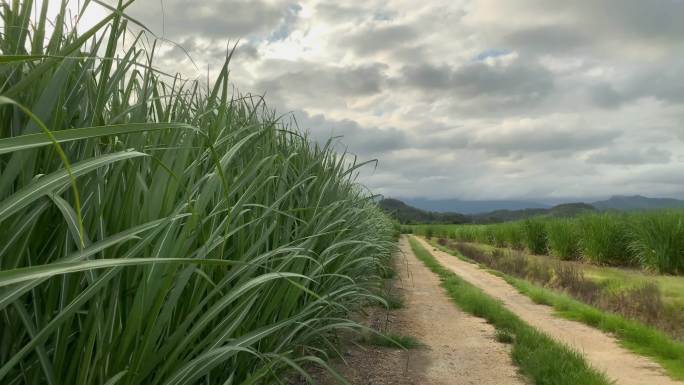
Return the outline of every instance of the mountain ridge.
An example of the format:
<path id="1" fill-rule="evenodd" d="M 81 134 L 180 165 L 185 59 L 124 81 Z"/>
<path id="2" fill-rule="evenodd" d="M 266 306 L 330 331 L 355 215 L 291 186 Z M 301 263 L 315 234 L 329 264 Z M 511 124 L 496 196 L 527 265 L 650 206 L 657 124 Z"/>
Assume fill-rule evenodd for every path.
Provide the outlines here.
<path id="1" fill-rule="evenodd" d="M 471 213 L 447 212 L 432 210 L 426 210 L 421 207 L 415 207 L 399 199 L 387 198 L 379 201 L 379 206 L 403 224 L 418 223 L 494 223 L 519 220 L 537 216 L 568 217 L 591 211 L 623 211 L 650 210 L 674 208 L 684 208 L 684 200 L 669 198 L 651 198 L 640 195 L 614 195 L 608 199 L 591 203 L 577 202 L 559 204 L 554 206 L 540 207 L 527 207 L 520 209 L 497 209 L 486 212 Z M 507 202 L 502 205 L 506 207 L 511 202 L 524 205 L 523 201 L 472 201 L 476 202 Z M 458 200 L 448 200 L 452 202 Z"/>
<path id="2" fill-rule="evenodd" d="M 468 215 L 485 213 L 497 210 L 518 210 L 538 208 L 549 208 L 554 205 L 531 201 L 503 200 L 464 200 L 456 199 L 434 200 L 421 198 L 405 199 L 400 199 L 409 205 L 423 210 L 435 212 L 455 212 Z"/>
<path id="3" fill-rule="evenodd" d="M 469 215 L 485 214 L 493 211 L 504 210 L 549 209 L 558 205 L 545 203 L 533 200 L 474 200 L 444 199 L 440 200 L 423 198 L 395 198 L 406 204 L 425 211 L 459 213 Z M 608 199 L 591 201 L 562 202 L 558 204 L 579 202 L 591 205 L 600 210 L 616 210 L 625 211 L 672 208 L 684 208 L 684 200 L 672 198 L 654 197 L 648 197 L 641 195 L 612 195 Z"/>
<path id="4" fill-rule="evenodd" d="M 593 202 L 591 204 L 598 209 L 603 210 L 619 210 L 624 211 L 643 210 L 656 209 L 679 208 L 684 208 L 684 200 L 681 200 L 673 198 L 652 198 L 639 195 L 615 195 L 606 200 Z"/>

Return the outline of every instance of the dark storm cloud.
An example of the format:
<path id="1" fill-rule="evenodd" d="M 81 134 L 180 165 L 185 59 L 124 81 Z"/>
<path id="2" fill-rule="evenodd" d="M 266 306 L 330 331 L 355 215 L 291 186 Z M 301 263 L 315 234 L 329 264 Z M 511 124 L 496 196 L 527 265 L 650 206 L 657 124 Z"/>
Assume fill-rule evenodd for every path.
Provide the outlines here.
<path id="1" fill-rule="evenodd" d="M 427 90 L 433 90 L 454 91 L 465 97 L 474 97 L 478 95 L 518 95 L 539 96 L 549 93 L 553 88 L 553 78 L 549 71 L 537 66 L 531 65 L 492 66 L 479 62 L 455 68 L 447 66 L 435 66 L 428 64 L 405 67 L 402 72 L 407 85 Z"/>
<path id="2" fill-rule="evenodd" d="M 358 55 L 366 55 L 402 47 L 416 39 L 419 35 L 417 31 L 412 27 L 407 25 L 396 25 L 378 26 L 374 25 L 359 30 L 355 33 L 342 39 L 342 44 L 349 47 Z"/>
<path id="3" fill-rule="evenodd" d="M 506 66 L 491 66 L 481 62 L 475 62 L 460 67 L 440 66 L 425 64 L 404 67 L 402 71 L 402 78 L 396 82 L 407 87 L 421 90 L 427 94 L 433 94 L 437 92 L 454 97 L 453 104 L 458 105 L 462 102 L 470 100 L 479 104 L 475 109 L 481 112 L 486 109 L 495 107 L 506 109 L 531 105 L 539 102 L 554 89 L 554 79 L 549 71 L 539 66 L 532 64 L 513 64 Z"/>
<path id="4" fill-rule="evenodd" d="M 425 122 L 426 130 L 428 125 L 432 130 L 430 134 L 413 135 L 405 131 L 394 128 L 381 128 L 362 125 L 355 121 L 348 119 L 337 120 L 329 118 L 322 114 L 310 114 L 301 110 L 291 112 L 299 128 L 309 133 L 316 142 L 322 144 L 332 137 L 337 137 L 338 149 L 347 150 L 352 153 L 372 157 L 389 157 L 392 152 L 407 150 L 425 151 L 466 149 L 471 134 L 462 127 L 447 127 L 435 122 Z"/>
<path id="5" fill-rule="evenodd" d="M 319 65 L 309 65 L 309 63 L 292 63 L 296 67 L 289 71 L 267 79 L 257 83 L 256 88 L 259 92 L 282 93 L 284 97 L 289 94 L 308 95 L 313 99 L 331 96 L 367 96 L 380 92 L 385 82 L 384 65 L 378 64 L 371 64 L 354 67 L 326 67 Z M 266 63 L 266 67 L 277 65 L 278 61 L 271 63 Z"/>
<path id="6" fill-rule="evenodd" d="M 240 42 L 233 52 L 234 45 L 230 45 L 225 42 L 202 40 L 196 37 L 186 37 L 171 45 L 169 50 L 160 52 L 157 56 L 159 63 L 164 63 L 164 67 L 175 69 L 181 71 L 185 63 L 185 69 L 197 71 L 206 66 L 213 69 L 221 67 L 228 56 L 231 55 L 231 63 L 238 61 L 243 64 L 258 61 L 260 57 L 257 47 L 247 42 Z"/>
<path id="7" fill-rule="evenodd" d="M 628 175 L 622 180 L 619 182 L 624 183 L 630 183 L 634 181 L 637 181 L 647 186 L 652 186 L 652 184 L 665 185 L 671 185 L 681 192 L 681 188 L 684 184 L 684 173 L 681 172 L 681 166 L 678 164 L 670 164 L 667 165 L 647 167 L 641 171 L 636 171 Z"/>
<path id="8" fill-rule="evenodd" d="M 635 149 L 613 148 L 600 150 L 590 155 L 586 162 L 600 164 L 623 165 L 661 164 L 665 164 L 670 162 L 672 154 L 668 151 L 658 149 L 654 147 L 646 149 Z"/>
<path id="9" fill-rule="evenodd" d="M 299 128 L 304 130 L 310 133 L 315 141 L 322 144 L 332 137 L 340 137 L 335 141 L 343 147 L 342 150 L 348 149 L 351 153 L 369 156 L 377 156 L 381 154 L 405 148 L 409 142 L 406 136 L 403 132 L 393 128 L 386 129 L 382 129 L 375 127 L 363 127 L 356 122 L 348 119 L 340 120 L 329 119 L 320 113 L 312 116 L 302 110 L 293 112 L 298 124 Z"/>
<path id="10" fill-rule="evenodd" d="M 414 130 L 422 133 L 414 137 L 411 140 L 412 147 L 422 149 L 444 151 L 442 150 L 453 151 L 463 149 L 467 147 L 471 139 L 472 133 L 466 128 L 462 126 L 448 126 L 432 121 L 427 121 Z"/>
<path id="11" fill-rule="evenodd" d="M 210 38 L 243 38 L 253 34 L 263 33 L 267 34 L 277 29 L 286 18 L 292 24 L 292 17 L 293 5 L 285 2 L 279 3 L 273 3 L 256 0 L 174 0 L 161 2 L 145 0 L 147 1 L 137 1 L 128 9 L 128 13 L 133 17 L 141 20 L 147 27 L 160 36 L 165 32 L 167 38 L 175 39 L 180 37 L 189 35 Z"/>
<path id="12" fill-rule="evenodd" d="M 251 60 L 255 60 L 259 59 L 259 53 L 257 49 L 254 45 L 250 44 L 243 44 L 236 48 L 234 55 L 238 61 L 246 58 Z"/>
<path id="13" fill-rule="evenodd" d="M 684 104 L 684 61 L 680 60 L 675 60 L 668 63 L 641 67 L 638 71 L 630 73 L 621 84 L 613 84 L 606 82 L 597 83 L 589 87 L 589 94 L 593 103 L 602 108 L 615 108 L 642 98 L 652 98 L 672 104 Z"/>
<path id="14" fill-rule="evenodd" d="M 653 1 L 635 0 L 585 0 L 563 1 L 533 0 L 523 0 L 516 3 L 516 7 L 525 13 L 538 15 L 537 19 L 541 21 L 550 20 L 558 21 L 560 19 L 574 23 L 576 29 L 581 30 L 596 40 L 637 39 L 657 43 L 682 43 L 681 37 L 684 33 L 684 3 L 680 0 L 657 0 Z M 550 39 L 555 39 L 554 33 L 549 34 Z"/>
<path id="15" fill-rule="evenodd" d="M 660 100 L 672 103 L 680 104 L 684 103 L 684 60 L 679 58 L 663 65 L 652 67 L 635 76 L 635 79 L 629 87 L 628 96 L 634 97 L 643 96 L 652 96 Z"/>
<path id="16" fill-rule="evenodd" d="M 168 59 L 179 60 L 184 60 L 189 57 L 192 57 L 194 52 L 197 52 L 201 50 L 201 46 L 198 39 L 195 37 L 186 37 L 188 38 L 183 38 L 177 42 L 172 47 L 168 52 L 164 53 L 164 57 Z M 215 52 L 211 54 L 215 55 Z"/>
<path id="17" fill-rule="evenodd" d="M 408 63 L 416 61 L 418 57 L 419 58 L 428 56 L 428 50 L 425 45 L 417 44 L 410 45 L 405 45 L 399 46 L 394 48 L 392 52 L 392 60 L 393 60 L 399 63 Z"/>
<path id="18" fill-rule="evenodd" d="M 591 37 L 587 35 L 575 26 L 545 25 L 515 30 L 503 36 L 503 44 L 510 49 L 517 49 L 525 51 L 548 53 L 554 53 L 559 52 L 566 53 L 570 50 L 589 44 L 593 41 Z"/>
<path id="19" fill-rule="evenodd" d="M 596 30 L 610 31 L 617 35 L 632 38 L 639 38 L 654 41 L 682 43 L 682 37 L 684 33 L 684 3 L 680 0 L 658 0 L 654 1 L 632 0 L 606 0 L 602 1 L 583 0 L 563 3 L 558 6 L 573 9 L 582 17 L 589 20 Z"/>
<path id="20" fill-rule="evenodd" d="M 605 82 L 601 82 L 590 87 L 589 91 L 592 102 L 596 105 L 602 108 L 615 108 L 619 107 L 630 98 L 620 93 L 610 84 Z"/>
<path id="21" fill-rule="evenodd" d="M 316 5 L 316 15 L 333 22 L 343 22 L 357 20 L 365 17 L 365 10 L 356 6 L 346 6 L 340 5 L 334 2 L 324 2 Z"/>
<path id="22" fill-rule="evenodd" d="M 449 90 L 452 86 L 451 81 L 454 71 L 453 69 L 447 66 L 436 66 L 428 64 L 423 64 L 404 67 L 402 73 L 403 77 L 399 81 L 411 87 L 427 90 Z"/>
<path id="23" fill-rule="evenodd" d="M 613 141 L 619 133 L 611 130 L 578 130 L 574 127 L 567 127 L 557 128 L 550 125 L 537 124 L 535 125 L 517 127 L 513 129 L 491 129 L 477 135 L 471 143 L 471 147 L 483 149 L 491 153 L 504 156 L 539 153 L 555 153 L 564 156 L 578 151 L 604 147 Z"/>
<path id="24" fill-rule="evenodd" d="M 322 144 L 332 135 L 342 135 L 337 148 L 368 158 L 379 158 L 380 166 L 368 183 L 380 192 L 398 195 L 491 197 L 504 195 L 515 197 L 566 194 L 581 196 L 622 192 L 665 194 L 682 178 L 684 127 L 684 44 L 684 0 L 585 0 L 563 1 L 535 0 L 439 0 L 417 3 L 393 0 L 338 1 L 278 0 L 165 0 L 166 37 L 181 43 L 197 61 L 201 79 L 224 57 L 226 39 L 242 38 L 230 69 L 237 89 L 265 94 L 267 103 L 281 113 L 293 110 L 301 128 Z M 161 34 L 160 0 L 137 0 L 133 14 Z M 160 49 L 164 62 L 193 71 L 182 49 Z"/>

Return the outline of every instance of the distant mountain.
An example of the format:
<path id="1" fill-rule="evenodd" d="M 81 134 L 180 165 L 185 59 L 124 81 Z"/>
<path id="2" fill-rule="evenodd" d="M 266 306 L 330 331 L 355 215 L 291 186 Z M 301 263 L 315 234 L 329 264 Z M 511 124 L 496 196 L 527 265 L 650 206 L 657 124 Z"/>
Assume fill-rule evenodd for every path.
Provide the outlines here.
<path id="1" fill-rule="evenodd" d="M 664 209 L 669 208 L 684 208 L 684 200 L 680 200 L 671 198 L 650 198 L 639 195 L 627 196 L 616 195 L 606 200 L 594 202 L 591 205 L 600 210 L 619 210 L 623 211 L 644 210 Z"/>
<path id="2" fill-rule="evenodd" d="M 495 223 L 525 219 L 536 216 L 569 217 L 588 211 L 592 211 L 596 210 L 593 206 L 583 203 L 571 203 L 558 205 L 550 208 L 539 208 L 516 210 L 497 210 L 486 213 L 467 215 L 456 213 L 444 213 L 428 211 L 413 207 L 399 200 L 390 198 L 380 200 L 378 203 L 383 210 L 403 224 L 432 223 L 451 223 L 455 224 L 466 223 Z"/>
<path id="3" fill-rule="evenodd" d="M 379 207 L 393 217 L 403 224 L 432 223 L 436 223 L 457 224 L 470 222 L 471 218 L 465 215 L 457 213 L 442 213 L 423 210 L 410 206 L 399 200 L 390 198 L 383 199 L 378 202 Z"/>
<path id="4" fill-rule="evenodd" d="M 586 212 L 591 211 L 595 211 L 598 209 L 594 206 L 586 203 L 580 202 L 575 203 L 567 203 L 561 204 L 554 206 L 549 210 L 548 215 L 554 217 L 569 217 L 577 215 Z"/>
<path id="5" fill-rule="evenodd" d="M 440 200 L 433 200 L 418 198 L 416 199 L 406 199 L 405 201 L 407 204 L 423 210 L 438 212 L 455 212 L 465 214 L 473 214 L 486 213 L 498 210 L 518 210 L 540 208 L 550 208 L 551 205 L 536 202 L 505 200 L 460 200 L 456 199 Z"/>
<path id="6" fill-rule="evenodd" d="M 542 208 L 536 209 L 508 210 L 495 210 L 490 212 L 471 215 L 473 223 L 482 224 L 486 224 L 520 220 L 547 214 L 550 209 Z"/>
<path id="7" fill-rule="evenodd" d="M 471 215 L 473 223 L 494 223 L 521 220 L 537 216 L 560 217 L 572 217 L 585 212 L 596 211 L 596 208 L 586 203 L 565 203 L 550 208 L 513 210 L 498 210 L 486 213 Z"/>
<path id="8" fill-rule="evenodd" d="M 671 208 L 684 208 L 684 200 L 669 198 L 650 198 L 639 195 L 631 196 L 624 196 L 616 195 L 606 200 L 590 203 L 566 203 L 552 206 L 534 202 L 516 201 L 479 201 L 445 200 L 411 199 L 405 203 L 397 199 L 384 199 L 379 202 L 381 208 L 404 224 L 423 223 L 495 223 L 525 219 L 536 216 L 565 217 L 571 217 L 586 212 L 599 210 L 603 211 L 608 210 L 626 211 L 666 209 Z"/>

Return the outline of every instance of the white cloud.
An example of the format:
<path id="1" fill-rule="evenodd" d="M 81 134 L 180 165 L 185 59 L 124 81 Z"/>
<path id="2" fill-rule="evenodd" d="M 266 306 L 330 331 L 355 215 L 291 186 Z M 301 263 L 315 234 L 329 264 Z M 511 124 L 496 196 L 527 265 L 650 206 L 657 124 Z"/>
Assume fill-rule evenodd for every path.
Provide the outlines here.
<path id="1" fill-rule="evenodd" d="M 408 0 L 369 0 L 365 1 L 209 0 L 193 7 L 188 0 L 165 0 L 164 33 L 188 49 L 198 68 L 171 46 L 162 49 L 160 65 L 194 76 L 205 76 L 207 67 L 218 68 L 228 40 L 243 39 L 232 63 L 231 78 L 241 90 L 267 94 L 267 100 L 281 112 L 292 110 L 317 141 L 332 133 L 347 135 L 343 142 L 353 153 L 380 160 L 379 168 L 363 173 L 363 181 L 378 192 L 394 196 L 418 196 L 448 198 L 529 198 L 592 197 L 616 193 L 684 196 L 681 173 L 684 160 L 684 61 L 679 57 L 684 47 L 684 1 L 582 0 L 566 2 L 542 0 L 478 0 L 417 2 Z M 161 32 L 158 1 L 138 1 L 131 13 Z"/>

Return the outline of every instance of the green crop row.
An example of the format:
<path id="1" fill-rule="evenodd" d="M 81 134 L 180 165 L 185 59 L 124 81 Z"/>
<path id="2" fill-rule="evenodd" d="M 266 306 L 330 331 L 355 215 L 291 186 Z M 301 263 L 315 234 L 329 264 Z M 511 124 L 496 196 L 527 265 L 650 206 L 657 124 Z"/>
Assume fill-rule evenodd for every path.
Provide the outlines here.
<path id="1" fill-rule="evenodd" d="M 629 213 L 598 213 L 584 214 L 574 218 L 534 218 L 522 221 L 488 225 L 424 225 L 414 226 L 411 230 L 420 234 L 453 239 L 464 242 L 474 242 L 517 249 L 525 249 L 534 254 L 550 254 L 564 260 L 579 259 L 602 265 L 639 266 L 645 269 L 661 273 L 684 274 L 684 211 L 678 210 L 661 211 Z"/>
<path id="2" fill-rule="evenodd" d="M 324 146 L 313 144 L 295 128 L 285 124 L 257 98 L 237 95 L 228 82 L 228 58 L 212 84 L 201 84 L 156 70 L 148 34 L 126 17 L 127 0 L 90 29 L 73 28 L 72 22 L 82 17 L 91 1 L 79 2 L 81 8 L 62 6 L 56 20 L 47 20 L 48 1 L 2 1 L 0 44 L 0 270 L 0 384 L 130 384 L 251 384 L 284 383 L 296 372 L 305 377 L 311 362 L 323 367 L 340 330 L 360 327 L 349 319 L 349 311 L 378 299 L 374 294 L 394 247 L 391 223 L 353 177 L 358 164 Z"/>

